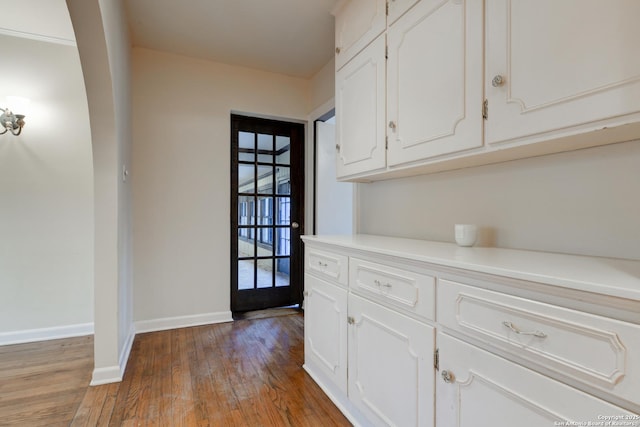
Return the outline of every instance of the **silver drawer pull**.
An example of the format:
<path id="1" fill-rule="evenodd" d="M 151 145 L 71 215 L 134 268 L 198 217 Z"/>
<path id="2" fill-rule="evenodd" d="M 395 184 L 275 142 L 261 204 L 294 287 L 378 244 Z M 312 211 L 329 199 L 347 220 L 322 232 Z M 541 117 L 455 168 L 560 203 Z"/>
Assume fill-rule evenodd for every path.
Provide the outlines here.
<path id="1" fill-rule="evenodd" d="M 383 284 L 378 280 L 374 280 L 374 284 L 379 287 L 391 288 L 393 286 L 389 283 Z"/>
<path id="2" fill-rule="evenodd" d="M 325 268 L 329 266 L 328 265 L 327 263 L 324 263 L 320 261 L 318 261 L 318 265 L 321 267 Z"/>
<path id="3" fill-rule="evenodd" d="M 541 331 L 522 331 L 511 322 L 505 321 L 501 323 L 512 331 L 517 334 L 524 335 L 531 335 L 540 338 L 546 338 L 547 336 L 548 335 Z"/>

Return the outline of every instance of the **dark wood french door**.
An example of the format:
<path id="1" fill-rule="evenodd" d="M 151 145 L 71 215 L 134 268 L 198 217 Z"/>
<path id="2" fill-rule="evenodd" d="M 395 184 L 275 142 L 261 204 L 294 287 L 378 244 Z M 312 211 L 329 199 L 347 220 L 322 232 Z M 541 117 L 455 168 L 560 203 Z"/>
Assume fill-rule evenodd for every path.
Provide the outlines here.
<path id="1" fill-rule="evenodd" d="M 304 229 L 304 126 L 299 124 L 238 115 L 231 115 L 231 311 L 238 312 L 299 304 L 302 300 L 302 246 L 300 237 Z"/>

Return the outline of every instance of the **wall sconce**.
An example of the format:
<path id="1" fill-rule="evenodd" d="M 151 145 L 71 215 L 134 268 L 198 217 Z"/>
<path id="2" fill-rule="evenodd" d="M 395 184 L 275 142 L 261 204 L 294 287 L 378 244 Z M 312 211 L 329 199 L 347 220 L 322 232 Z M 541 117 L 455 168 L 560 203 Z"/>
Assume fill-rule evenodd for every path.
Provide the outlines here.
<path id="1" fill-rule="evenodd" d="M 0 118 L 0 123 L 4 129 L 4 131 L 0 132 L 0 135 L 10 132 L 14 135 L 19 136 L 25 124 L 24 117 L 25 119 L 25 114 L 16 114 L 12 111 L 18 111 L 25 113 L 30 101 L 28 98 L 13 96 L 7 96 L 6 98 L 8 107 L 4 108 L 0 108 L 1 113 Z"/>

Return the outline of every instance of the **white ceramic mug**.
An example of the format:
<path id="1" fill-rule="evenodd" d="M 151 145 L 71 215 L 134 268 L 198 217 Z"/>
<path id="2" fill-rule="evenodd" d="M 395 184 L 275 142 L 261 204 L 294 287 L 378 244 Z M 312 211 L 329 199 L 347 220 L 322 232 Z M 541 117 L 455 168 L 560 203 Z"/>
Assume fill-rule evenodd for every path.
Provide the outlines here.
<path id="1" fill-rule="evenodd" d="M 455 239 L 456 243 L 460 246 L 467 247 L 473 246 L 476 241 L 477 237 L 477 226 L 473 224 L 455 224 Z"/>

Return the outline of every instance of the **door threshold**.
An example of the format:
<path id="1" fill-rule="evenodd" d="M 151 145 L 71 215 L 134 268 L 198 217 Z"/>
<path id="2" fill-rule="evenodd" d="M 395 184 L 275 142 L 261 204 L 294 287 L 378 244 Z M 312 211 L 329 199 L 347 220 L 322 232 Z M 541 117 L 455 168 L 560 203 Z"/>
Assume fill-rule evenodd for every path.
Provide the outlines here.
<path id="1" fill-rule="evenodd" d="M 233 320 L 249 320 L 266 318 L 282 316 L 293 315 L 297 314 L 302 313 L 301 308 L 297 305 L 292 306 L 273 308 L 243 312 L 236 312 L 232 314 Z"/>

